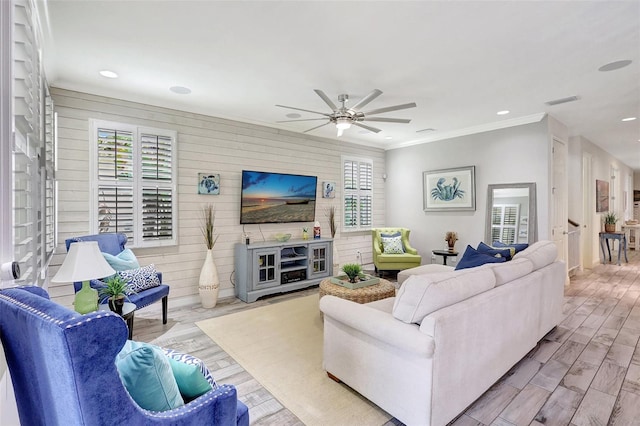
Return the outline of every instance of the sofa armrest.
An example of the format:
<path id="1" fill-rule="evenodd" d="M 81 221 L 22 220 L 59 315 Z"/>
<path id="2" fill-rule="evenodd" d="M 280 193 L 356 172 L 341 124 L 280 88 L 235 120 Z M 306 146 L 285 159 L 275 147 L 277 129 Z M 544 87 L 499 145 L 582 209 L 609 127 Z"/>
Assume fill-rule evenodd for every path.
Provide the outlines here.
<path id="1" fill-rule="evenodd" d="M 365 305 L 328 295 L 320 298 L 320 309 L 324 314 L 325 321 L 336 321 L 398 349 L 410 352 L 427 357 L 432 357 L 434 350 L 434 339 L 421 332 L 416 324 L 406 324 L 396 319 L 389 313 Z"/>

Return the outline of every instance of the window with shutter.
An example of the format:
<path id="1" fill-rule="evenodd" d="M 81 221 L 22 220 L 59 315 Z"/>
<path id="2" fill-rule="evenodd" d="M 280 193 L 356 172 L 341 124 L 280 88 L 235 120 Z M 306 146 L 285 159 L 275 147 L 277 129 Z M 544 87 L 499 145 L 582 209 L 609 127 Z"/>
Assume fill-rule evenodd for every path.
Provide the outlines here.
<path id="1" fill-rule="evenodd" d="M 127 246 L 138 247 L 176 244 L 177 226 L 176 208 L 177 200 L 175 187 L 176 181 L 174 162 L 177 139 L 176 132 L 159 129 L 151 129 L 117 123 L 92 120 L 93 146 L 96 152 L 92 154 L 95 166 L 93 174 L 94 201 L 92 225 L 97 233 L 116 232 L 127 234 L 128 240 Z"/>
<path id="2" fill-rule="evenodd" d="M 492 207 L 491 224 L 492 228 L 491 229 L 492 241 L 500 241 L 506 244 L 510 244 L 515 243 L 517 226 L 519 222 L 519 204 L 496 204 Z"/>
<path id="3" fill-rule="evenodd" d="M 345 231 L 349 231 L 366 230 L 371 229 L 372 222 L 373 180 L 373 164 L 371 160 L 354 158 L 342 156 L 343 174 L 343 209 L 344 213 L 343 224 Z"/>

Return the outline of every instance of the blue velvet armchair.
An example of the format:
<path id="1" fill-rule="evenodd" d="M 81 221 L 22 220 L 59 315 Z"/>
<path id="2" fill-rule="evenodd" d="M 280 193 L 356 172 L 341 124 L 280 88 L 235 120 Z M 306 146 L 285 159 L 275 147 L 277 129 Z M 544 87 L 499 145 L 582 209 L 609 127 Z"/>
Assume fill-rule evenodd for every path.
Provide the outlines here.
<path id="1" fill-rule="evenodd" d="M 162 283 L 162 274 L 158 272 L 158 277 L 161 283 L 161 286 L 153 287 L 128 296 L 130 302 L 135 304 L 137 309 L 142 308 L 158 301 L 162 301 L 162 316 L 163 324 L 167 323 L 168 298 L 169 290 L 169 286 Z M 67 251 L 73 242 L 84 241 L 97 241 L 101 252 L 117 255 L 125 249 L 125 245 L 127 241 L 127 236 L 120 233 L 104 233 L 70 238 L 65 240 Z M 75 293 L 83 287 L 81 282 L 74 282 Z M 93 282 L 90 286 L 98 288 Z"/>
<path id="2" fill-rule="evenodd" d="M 0 290 L 0 336 L 13 384 L 21 424 L 28 425 L 249 425 L 248 408 L 237 399 L 236 388 L 230 385 L 221 385 L 179 408 L 161 412 L 154 412 L 142 409 L 133 400 L 123 385 L 116 367 L 115 358 L 126 342 L 128 332 L 124 320 L 112 312 L 98 312 L 82 315 L 49 300 L 47 292 L 37 286 Z"/>

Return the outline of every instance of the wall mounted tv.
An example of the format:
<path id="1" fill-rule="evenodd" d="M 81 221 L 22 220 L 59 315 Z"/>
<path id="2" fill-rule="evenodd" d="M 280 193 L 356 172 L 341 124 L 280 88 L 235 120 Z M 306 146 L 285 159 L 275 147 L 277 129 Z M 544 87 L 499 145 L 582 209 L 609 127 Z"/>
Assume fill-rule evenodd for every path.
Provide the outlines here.
<path id="1" fill-rule="evenodd" d="M 253 171 L 242 171 L 241 213 L 240 218 L 240 224 L 282 223 L 291 222 L 311 222 L 315 220 L 315 208 L 317 181 L 317 176 L 311 176 Z"/>

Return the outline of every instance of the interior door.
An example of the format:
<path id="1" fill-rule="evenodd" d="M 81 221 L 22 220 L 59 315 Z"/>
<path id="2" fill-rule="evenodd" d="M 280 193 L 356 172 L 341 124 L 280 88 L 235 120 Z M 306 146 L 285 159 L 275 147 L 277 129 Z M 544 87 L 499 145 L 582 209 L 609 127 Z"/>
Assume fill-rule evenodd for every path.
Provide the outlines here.
<path id="1" fill-rule="evenodd" d="M 558 249 L 558 259 L 564 261 L 567 266 L 568 254 L 568 236 L 567 232 L 568 216 L 568 199 L 567 195 L 568 183 L 566 170 L 567 166 L 567 145 L 564 143 L 554 138 L 552 150 L 552 178 L 551 205 L 552 213 L 551 218 L 552 234 L 552 238 Z"/>

